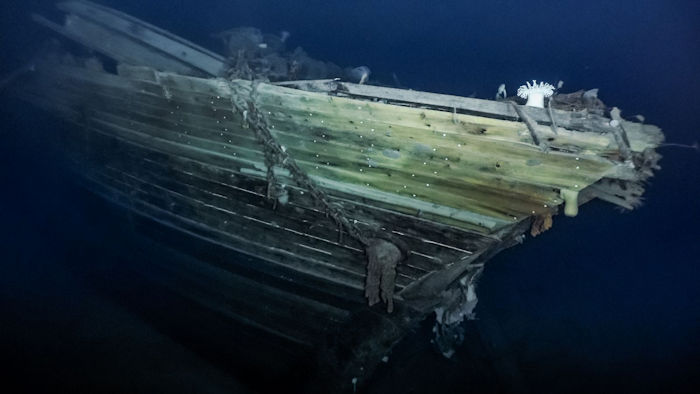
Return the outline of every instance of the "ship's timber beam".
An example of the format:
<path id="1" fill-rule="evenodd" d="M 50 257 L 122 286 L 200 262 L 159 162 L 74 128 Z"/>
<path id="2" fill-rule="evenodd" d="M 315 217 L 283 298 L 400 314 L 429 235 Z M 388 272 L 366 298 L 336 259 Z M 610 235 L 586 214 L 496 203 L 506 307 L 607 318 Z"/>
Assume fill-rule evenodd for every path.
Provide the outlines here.
<path id="1" fill-rule="evenodd" d="M 512 120 L 518 120 L 519 116 L 508 102 L 481 99 L 434 93 L 368 85 L 362 85 L 334 80 L 315 80 L 313 81 L 290 81 L 277 83 L 277 85 L 297 88 L 303 90 L 346 95 L 352 97 L 390 102 L 412 104 L 440 108 L 445 111 Z M 555 134 L 551 131 L 552 119 L 557 127 L 557 131 L 564 129 L 576 130 L 582 132 L 604 133 L 614 135 L 620 125 L 610 124 L 611 119 L 584 111 L 568 111 L 552 109 L 552 117 L 547 109 L 522 106 L 522 111 L 539 124 L 546 125 L 550 128 L 550 134 Z M 628 134 L 630 147 L 634 151 L 640 152 L 647 148 L 655 146 L 663 141 L 663 135 L 658 127 L 651 125 L 633 122 L 620 119 L 620 123 Z"/>
<path id="2" fill-rule="evenodd" d="M 220 75 L 225 69 L 225 61 L 224 57 L 166 31 L 124 13 L 83 0 L 60 2 L 57 7 L 67 14 L 63 26 L 38 15 L 33 15 L 34 21 L 62 35 L 121 63 L 136 65 L 146 65 L 157 69 L 175 72 L 186 75 L 208 77 Z"/>
<path id="3" fill-rule="evenodd" d="M 447 264 L 442 270 L 434 271 L 408 286 L 398 294 L 405 304 L 412 308 L 426 312 L 432 311 L 435 306 L 445 301 L 442 297 L 445 291 L 466 276 L 475 275 L 483 269 L 485 262 L 492 258 L 496 254 L 521 242 L 524 234 L 531 226 L 531 220 L 525 220 L 511 226 L 507 229 L 502 230 L 503 235 L 497 241 L 484 238 L 479 249 L 472 254 Z"/>

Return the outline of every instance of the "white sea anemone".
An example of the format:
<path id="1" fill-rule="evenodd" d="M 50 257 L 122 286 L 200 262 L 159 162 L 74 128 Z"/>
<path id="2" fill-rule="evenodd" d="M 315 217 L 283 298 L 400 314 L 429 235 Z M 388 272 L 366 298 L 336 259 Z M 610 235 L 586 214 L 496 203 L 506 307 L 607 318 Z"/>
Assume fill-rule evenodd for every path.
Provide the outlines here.
<path id="1" fill-rule="evenodd" d="M 554 90 L 554 86 L 548 83 L 541 82 L 538 84 L 535 79 L 532 84 L 526 81 L 526 85 L 521 85 L 517 91 L 517 95 L 522 98 L 527 99 L 526 105 L 535 107 L 544 108 L 544 98 L 552 96 Z"/>

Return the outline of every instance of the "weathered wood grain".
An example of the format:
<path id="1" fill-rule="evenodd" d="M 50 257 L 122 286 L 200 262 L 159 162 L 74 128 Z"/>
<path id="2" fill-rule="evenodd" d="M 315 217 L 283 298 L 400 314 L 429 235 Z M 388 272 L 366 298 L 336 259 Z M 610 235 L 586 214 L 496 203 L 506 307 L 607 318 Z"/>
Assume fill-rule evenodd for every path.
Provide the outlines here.
<path id="1" fill-rule="evenodd" d="M 225 70 L 225 59 L 221 56 L 161 29 L 121 12 L 86 1 L 75 0 L 62 2 L 57 5 L 59 9 L 67 13 L 64 25 L 57 24 L 39 15 L 33 15 L 35 21 L 87 47 L 123 63 L 137 65 L 147 65 L 156 69 L 174 71 L 188 75 L 209 76 L 218 76 Z"/>
<path id="2" fill-rule="evenodd" d="M 308 257 L 314 272 L 360 289 L 364 273 L 362 249 L 350 239 L 340 242 L 338 232 L 282 168 L 274 169 L 279 181 L 286 183 L 295 208 L 281 207 L 275 212 L 264 196 L 266 168 L 260 144 L 248 128 L 244 117 L 234 111 L 229 100 L 237 94 L 255 101 L 269 119 L 274 135 L 319 185 L 344 204 L 362 227 L 390 232 L 404 238 L 421 239 L 420 248 L 413 251 L 405 265 L 399 267 L 398 288 L 422 288 L 416 283 L 433 278 L 450 264 L 483 253 L 497 239 L 476 238 L 470 246 L 455 241 L 460 234 L 501 232 L 537 213 L 550 212 L 566 197 L 576 205 L 577 192 L 609 175 L 630 176 L 627 164 L 616 161 L 613 136 L 559 129 L 556 136 L 567 142 L 549 141 L 557 150 L 544 152 L 532 144 L 526 126 L 513 120 L 361 100 L 250 82 L 200 79 L 134 67 L 120 67 L 120 76 L 61 65 L 27 94 L 53 96 L 55 107 L 85 127 L 88 135 L 93 132 L 113 141 L 103 146 L 93 141 L 89 148 L 108 157 L 114 142 L 123 145 L 120 158 L 106 163 L 98 175 L 103 185 L 111 185 L 143 206 L 149 215 L 174 215 L 179 227 L 224 244 L 239 244 L 244 239 L 227 236 L 255 231 L 290 240 L 283 254 Z M 654 132 L 639 126 L 631 135 L 646 135 L 652 144 Z M 439 229 L 458 226 L 454 235 L 447 237 Z M 321 269 L 329 255 L 338 261 Z M 544 134 L 553 131 L 541 125 Z M 639 147 L 646 142 L 635 137 Z M 566 212 L 576 212 L 571 204 Z M 294 266 L 303 271 L 302 262 Z"/>
<path id="3" fill-rule="evenodd" d="M 361 256 L 354 255 L 352 264 L 356 265 L 363 260 L 361 246 L 355 242 L 348 243 L 353 240 L 346 236 L 344 240 L 345 244 L 339 244 L 337 231 L 324 216 L 322 211 L 303 209 L 304 214 L 300 216 L 299 205 L 291 207 L 280 206 L 273 212 L 270 203 L 264 200 L 264 183 L 260 182 L 255 186 L 243 182 L 239 173 L 232 178 L 233 173 L 217 181 L 212 181 L 202 177 L 202 165 L 192 165 L 185 167 L 164 155 L 157 155 L 144 149 L 121 147 L 117 148 L 112 144 L 105 143 L 106 149 L 101 149 L 93 143 L 90 149 L 99 157 L 117 157 L 107 162 L 111 166 L 118 166 L 124 171 L 132 171 L 142 177 L 146 176 L 149 183 L 163 186 L 182 195 L 188 195 L 217 207 L 223 208 L 230 212 L 241 212 L 267 220 L 276 228 L 278 227 L 313 238 L 308 242 L 312 242 L 348 248 Z M 402 264 L 399 271 L 403 275 L 404 271 L 414 279 L 430 271 L 442 267 L 437 261 L 451 261 L 469 251 L 425 239 L 426 232 L 420 237 L 414 236 L 404 242 L 412 244 L 412 251 L 409 260 Z M 375 213 L 372 221 L 383 220 L 383 225 L 394 228 L 393 232 L 404 237 L 411 237 L 395 229 L 406 231 L 412 227 L 396 226 L 380 214 Z M 435 234 L 435 239 L 444 238 L 444 234 Z M 300 201 L 296 195 L 290 200 Z M 359 220 L 368 220 L 366 216 Z M 99 132 L 99 127 L 93 130 Z M 355 213 L 350 208 L 349 213 Z M 315 246 L 324 249 L 322 245 Z"/>

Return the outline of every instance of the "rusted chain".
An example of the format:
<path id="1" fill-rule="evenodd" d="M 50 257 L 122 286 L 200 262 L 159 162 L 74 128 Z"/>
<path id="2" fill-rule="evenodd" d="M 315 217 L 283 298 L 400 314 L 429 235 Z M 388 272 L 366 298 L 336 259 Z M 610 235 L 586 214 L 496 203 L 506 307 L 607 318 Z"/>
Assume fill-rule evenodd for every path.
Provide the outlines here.
<path id="1" fill-rule="evenodd" d="M 232 85 L 231 94 L 231 102 L 234 112 L 241 114 L 244 120 L 253 131 L 257 140 L 263 148 L 267 170 L 268 191 L 267 198 L 273 198 L 271 191 L 277 184 L 273 169 L 275 165 L 288 170 L 296 184 L 309 192 L 315 202 L 324 209 L 325 213 L 339 226 L 340 235 L 343 229 L 354 239 L 366 246 L 370 245 L 370 238 L 356 225 L 356 221 L 348 219 L 347 215 L 339 205 L 330 203 L 328 197 L 296 162 L 274 137 L 271 132 L 271 127 L 267 118 L 258 108 L 257 99 L 259 82 L 251 80 L 251 93 L 247 99 L 236 93 L 236 89 Z"/>

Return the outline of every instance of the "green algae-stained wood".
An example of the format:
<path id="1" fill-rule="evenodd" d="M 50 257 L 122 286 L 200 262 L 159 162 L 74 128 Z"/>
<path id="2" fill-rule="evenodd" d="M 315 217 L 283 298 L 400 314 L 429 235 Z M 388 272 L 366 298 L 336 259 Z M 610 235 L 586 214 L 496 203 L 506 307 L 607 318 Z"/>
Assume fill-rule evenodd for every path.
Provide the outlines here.
<path id="1" fill-rule="evenodd" d="M 228 184 L 234 174 L 264 174 L 264 169 L 259 162 L 261 155 L 258 144 L 251 138 L 251 150 L 242 150 L 238 145 L 228 145 L 234 152 L 219 149 L 221 144 L 211 145 L 218 133 L 212 133 L 217 117 L 223 119 L 230 112 L 220 111 L 212 119 L 187 112 L 186 99 L 179 100 L 174 96 L 167 100 L 160 96 L 126 89 L 119 90 L 113 76 L 103 75 L 110 82 L 99 85 L 96 77 L 89 86 L 84 80 L 92 72 L 81 70 L 73 80 L 66 79 L 64 74 L 58 78 L 52 78 L 50 83 L 41 83 L 41 92 L 54 98 L 51 105 L 65 107 L 79 105 L 84 116 L 89 115 L 88 127 L 95 133 L 136 146 L 147 147 L 149 152 L 164 152 L 158 157 L 171 167 L 171 176 L 176 176 L 182 170 L 184 174 L 201 173 L 203 168 L 210 168 L 205 177 L 213 177 L 216 183 L 207 183 L 207 190 L 217 191 L 220 195 L 230 195 L 232 190 L 217 190 L 220 183 Z M 476 246 L 464 242 L 464 234 L 458 237 L 451 236 L 443 228 L 439 233 L 419 224 L 426 219 L 431 220 L 430 214 L 410 218 L 411 225 L 407 227 L 392 219 L 392 227 L 403 237 L 414 237 L 409 242 L 417 248 L 405 266 L 409 270 L 414 266 L 419 269 L 434 270 L 440 265 L 439 261 L 449 261 L 473 250 Z M 337 240 L 337 229 L 332 226 L 316 236 L 328 236 L 328 241 Z M 385 209 L 393 209 L 395 205 L 378 203 L 375 199 L 373 205 L 381 206 L 384 210 L 381 216 L 385 219 L 395 215 Z M 313 207 L 314 203 L 290 188 L 295 202 L 305 200 L 306 207 Z M 179 133 L 176 123 L 181 122 L 183 117 L 190 134 Z M 210 173 L 224 167 L 230 175 L 221 178 Z M 179 157 L 188 160 L 187 168 L 177 170 L 181 164 L 172 161 Z M 125 162 L 138 162 L 139 155 L 135 155 Z M 262 168 L 254 172 L 248 169 L 259 164 Z M 91 138 L 90 149 L 98 149 Z M 200 123 L 208 124 L 212 127 L 196 127 Z M 203 108 L 188 110 L 202 113 Z M 209 182 L 204 178 L 198 178 L 198 182 Z M 151 155 L 143 150 L 143 157 Z M 285 216 L 278 209 L 276 215 Z M 450 239 L 450 245 L 445 244 L 445 239 Z M 145 89 L 158 92 L 163 89 Z M 350 201 L 345 200 L 344 204 L 349 207 Z M 313 234 L 314 230 L 309 228 L 308 233 Z M 414 214 L 415 210 L 404 212 Z M 366 216 L 364 211 L 358 217 Z M 390 196 L 384 200 L 392 201 Z M 357 212 L 353 208 L 348 212 Z M 239 133 L 238 137 L 247 136 Z M 147 171 L 142 167 L 141 172 Z"/>
<path id="2" fill-rule="evenodd" d="M 291 214 L 299 208 L 292 208 L 285 214 L 285 207 L 280 207 L 273 213 L 259 206 L 262 195 L 246 197 L 228 187 L 220 180 L 215 182 L 204 180 L 201 169 L 203 165 L 189 162 L 197 166 L 180 170 L 176 161 L 183 161 L 174 157 L 168 158 L 164 155 L 157 155 L 151 159 L 146 159 L 154 155 L 146 150 L 125 145 L 121 148 L 116 156 L 102 155 L 97 139 L 92 136 L 89 149 L 95 154 L 93 158 L 99 161 L 112 157 L 101 172 L 109 174 L 119 174 L 119 180 L 112 176 L 104 181 L 105 185 L 120 188 L 132 198 L 147 201 L 173 213 L 183 214 L 182 209 L 191 204 L 197 212 L 192 211 L 185 216 L 196 216 L 199 221 L 218 227 L 228 218 L 227 232 L 239 233 L 232 226 L 236 223 L 246 224 L 260 227 L 269 226 L 267 231 L 288 230 L 294 234 L 305 235 L 306 239 L 299 242 L 306 244 L 314 244 L 316 248 L 322 247 L 337 259 L 345 254 L 338 247 L 349 249 L 330 240 L 338 238 L 331 237 L 322 243 L 323 232 L 314 231 L 315 226 L 308 228 L 308 224 L 300 223 L 297 227 L 298 216 L 291 216 L 286 220 L 287 214 Z M 441 264 L 433 264 L 417 253 L 412 253 L 408 260 L 399 269 L 397 280 L 398 289 L 429 271 L 441 268 Z M 422 237 L 411 242 L 416 251 L 446 257 L 446 251 L 433 247 L 428 248 Z M 335 265 L 346 268 L 345 272 L 360 270 L 364 272 L 361 266 L 356 264 L 357 256 L 336 260 Z M 206 206 L 216 207 L 221 210 L 214 216 L 205 214 L 206 209 L 198 208 L 200 201 L 208 201 Z M 102 136 L 103 144 L 114 155 L 114 144 L 107 142 L 114 137 Z M 152 198 L 160 195 L 169 196 L 161 204 Z M 134 184 L 137 178 L 148 179 L 148 183 Z M 227 216 L 238 212 L 243 214 L 234 219 Z M 138 175 L 130 174 L 134 167 L 138 167 Z M 231 183 L 231 176 L 226 176 L 222 181 Z M 100 128 L 94 125 L 89 130 L 99 132 Z M 326 237 L 329 231 L 334 231 L 333 227 L 324 229 Z M 159 185 L 159 188 L 146 191 L 152 185 Z M 184 200 L 177 202 L 187 195 L 192 200 Z M 91 165 L 95 172 L 100 166 Z M 291 238 L 288 231 L 285 236 L 287 240 Z M 83 132 L 78 128 L 76 137 Z M 318 219 L 322 219 L 322 214 L 318 213 Z M 294 199 L 298 200 L 299 196 L 295 194 Z M 468 252 L 461 250 L 460 255 Z M 357 248 L 348 248 L 359 252 Z M 398 229 L 404 231 L 410 229 Z"/>
<path id="3" fill-rule="evenodd" d="M 81 73 L 56 83 L 55 95 L 61 97 L 73 89 L 76 96 L 80 96 L 82 92 L 89 92 L 90 100 L 83 100 L 88 108 L 92 108 L 93 121 L 97 123 L 105 122 L 118 125 L 113 131 L 125 139 L 135 139 L 144 144 L 150 144 L 157 149 L 181 155 L 219 162 L 229 155 L 247 161 L 250 174 L 264 176 L 263 156 L 254 151 L 260 147 L 251 139 L 249 130 L 241 128 L 241 121 L 233 119 L 225 120 L 226 116 L 233 118 L 233 114 L 213 105 L 215 98 L 206 102 L 213 107 L 204 109 L 201 99 L 193 100 L 200 106 L 192 110 L 181 102 L 193 101 L 182 98 L 180 103 L 174 95 L 161 87 L 163 96 L 159 97 L 151 92 L 159 90 L 150 88 L 147 92 L 139 91 L 133 92 L 128 84 L 120 85 L 113 76 L 91 74 L 98 80 L 93 81 L 94 85 L 84 84 L 91 72 Z M 375 200 L 384 202 L 393 206 L 398 202 L 411 208 L 407 210 L 397 209 L 403 212 L 414 214 L 418 211 L 423 211 L 429 218 L 432 212 L 440 216 L 448 216 L 447 221 L 451 224 L 457 224 L 467 218 L 489 228 L 497 227 L 499 223 L 494 219 L 446 207 L 437 207 L 433 204 L 398 197 L 369 188 L 353 187 L 355 195 L 359 192 Z M 232 130 L 237 130 L 246 141 L 239 138 L 229 144 L 212 141 L 217 137 L 213 129 L 202 128 L 202 124 L 216 125 L 222 128 L 227 121 Z M 341 189 L 343 185 L 331 179 L 318 179 L 320 183 L 332 189 Z M 139 112 L 148 118 L 148 122 L 139 121 Z M 125 117 L 115 117 L 114 112 L 124 112 Z M 102 78 L 108 81 L 100 86 Z M 193 85 L 191 78 L 187 83 Z M 217 102 L 225 99 L 218 97 Z M 206 137 L 200 134 L 207 133 Z M 189 118 L 191 123 L 187 124 Z"/>
<path id="4" fill-rule="evenodd" d="M 402 106 L 334 96 L 265 84 L 257 84 L 255 100 L 274 128 L 273 134 L 305 171 L 330 191 L 339 190 L 402 207 L 403 212 L 428 214 L 454 224 L 494 231 L 533 214 L 542 214 L 562 203 L 561 190 L 579 191 L 610 173 L 620 172 L 620 164 L 601 156 L 614 149 L 610 135 L 561 130 L 551 146 L 558 149 L 546 152 L 534 145 L 524 124 L 520 122 Z M 231 93 L 250 97 L 251 82 L 203 79 L 158 72 L 121 68 L 122 76 L 86 72 L 80 75 L 70 73 L 56 87 L 78 95 L 90 88 L 98 102 L 110 102 L 110 105 L 96 105 L 95 120 L 122 126 L 123 130 L 147 128 L 157 144 L 176 146 L 224 157 L 233 156 L 245 162 L 252 174 L 264 175 L 264 162 L 258 142 L 241 117 L 230 107 Z M 576 145 L 577 153 L 567 153 L 565 148 Z M 542 126 L 542 134 L 550 129 Z"/>
<path id="5" fill-rule="evenodd" d="M 273 134 L 304 163 L 316 161 L 316 165 L 304 167 L 308 172 L 339 182 L 362 186 L 472 212 L 503 221 L 516 220 L 533 213 L 540 213 L 562 202 L 558 194 L 559 189 L 580 190 L 604 177 L 617 164 L 596 155 L 546 152 L 527 142 L 525 127 L 519 122 L 472 117 L 419 108 L 412 108 L 304 92 L 260 84 L 255 97 L 274 125 Z M 449 116 L 462 130 L 436 128 L 428 119 Z M 497 138 L 492 138 L 489 129 L 499 130 Z M 464 118 L 472 122 L 466 128 Z"/>
<path id="6" fill-rule="evenodd" d="M 561 203 L 560 190 L 580 190 L 620 168 L 616 163 L 594 153 L 604 154 L 613 142 L 609 135 L 562 130 L 561 135 L 569 134 L 563 148 L 575 142 L 580 151 L 576 154 L 557 151 L 545 152 L 532 144 L 525 126 L 519 122 L 401 106 L 332 96 L 259 83 L 255 97 L 274 127 L 273 133 L 307 172 L 329 189 L 339 189 L 392 203 L 415 212 L 425 212 L 491 231 L 533 214 L 540 214 Z M 59 81 L 58 88 L 79 93 L 90 87 L 97 99 L 122 105 L 102 105 L 96 114 L 97 118 L 125 127 L 146 126 L 169 144 L 179 144 L 223 156 L 231 155 L 247 161 L 254 171 L 265 173 L 259 145 L 239 114 L 233 112 L 230 102 L 231 90 L 249 97 L 252 84 L 244 81 L 209 80 L 155 72 L 130 72 L 139 79 L 128 79 L 129 71 L 125 69 L 122 77 L 90 72 L 77 76 L 73 73 L 64 81 Z"/>

